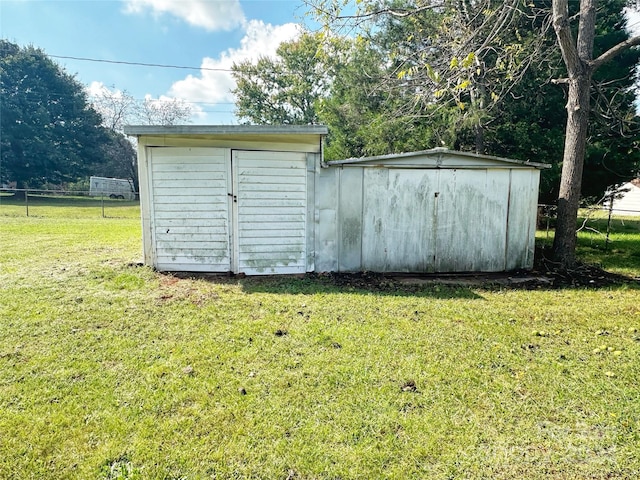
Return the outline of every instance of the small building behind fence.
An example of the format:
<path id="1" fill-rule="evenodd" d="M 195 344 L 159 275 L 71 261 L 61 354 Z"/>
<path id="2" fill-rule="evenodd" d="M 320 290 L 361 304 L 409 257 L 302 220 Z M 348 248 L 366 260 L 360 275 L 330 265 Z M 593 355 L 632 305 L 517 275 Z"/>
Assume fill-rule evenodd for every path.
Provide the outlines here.
<path id="1" fill-rule="evenodd" d="M 131 201 L 136 199 L 134 186 L 132 181 L 125 179 L 91 176 L 90 179 L 90 196 L 95 196 L 106 197 L 114 199 L 123 199 Z"/>
<path id="2" fill-rule="evenodd" d="M 603 204 L 603 207 L 607 210 L 611 209 L 612 214 L 626 216 L 640 216 L 640 179 L 635 179 L 622 185 L 614 190 L 607 192 L 607 198 Z"/>

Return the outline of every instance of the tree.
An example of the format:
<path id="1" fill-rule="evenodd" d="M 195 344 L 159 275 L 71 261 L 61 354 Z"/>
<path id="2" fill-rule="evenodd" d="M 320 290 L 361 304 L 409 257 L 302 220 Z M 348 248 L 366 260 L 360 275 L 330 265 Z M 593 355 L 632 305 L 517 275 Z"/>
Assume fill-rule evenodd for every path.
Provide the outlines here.
<path id="1" fill-rule="evenodd" d="M 564 74 L 564 67 L 554 31 L 549 31 L 542 45 L 543 56 L 531 65 L 511 91 L 508 99 L 501 103 L 499 115 L 485 126 L 485 147 L 489 153 L 524 160 L 533 160 L 551 164 L 553 168 L 541 171 L 540 202 L 555 203 L 558 197 L 566 122 L 566 109 L 558 107 L 566 103 L 566 90 L 551 82 Z M 640 51 L 629 50 L 613 59 L 605 69 L 600 69 L 595 75 L 591 95 L 594 107 L 589 130 L 581 190 L 583 201 L 597 201 L 611 185 L 627 181 L 636 174 L 640 165 L 640 150 L 637 145 L 640 134 L 640 122 L 634 103 L 634 70 L 640 56 Z M 601 5 L 594 46 L 595 52 L 602 52 L 629 37 L 624 27 L 623 0 L 611 0 Z M 458 137 L 462 149 L 473 149 L 473 136 L 461 132 Z M 544 5 L 540 2 L 540 12 Z"/>
<path id="2" fill-rule="evenodd" d="M 191 105 L 183 100 L 175 98 L 162 97 L 158 99 L 154 99 L 147 95 L 144 100 L 138 104 L 133 116 L 141 123 L 147 125 L 175 125 L 183 123 L 190 118 L 193 113 L 193 109 Z"/>
<path id="3" fill-rule="evenodd" d="M 89 172 L 90 167 L 101 162 L 101 147 L 108 139 L 99 114 L 88 104 L 84 88 L 77 80 L 48 58 L 43 51 L 31 46 L 23 48 L 4 40 L 0 40 L 0 132 L 1 165 L 4 176 L 17 182 L 19 188 L 39 186 L 45 183 L 58 183 L 75 179 Z"/>
<path id="4" fill-rule="evenodd" d="M 484 135 L 486 126 L 495 119 L 509 93 L 536 58 L 532 53 L 538 49 L 543 39 L 527 24 L 538 18 L 538 9 L 531 1 L 515 0 L 423 0 L 418 2 L 401 0 L 364 0 L 356 2 L 354 15 L 344 15 L 341 6 L 347 2 L 332 0 L 309 0 L 309 4 L 313 7 L 320 21 L 332 32 L 345 28 L 355 29 L 385 56 L 386 72 L 378 87 L 394 97 L 395 111 L 389 113 L 394 118 L 411 117 L 415 119 L 456 117 L 457 131 L 473 131 L 474 139 L 473 149 L 480 154 L 485 151 Z M 449 125 L 439 124 L 440 132 L 434 137 L 449 138 L 456 136 Z M 540 22 L 539 28 L 547 27 L 548 22 Z"/>
<path id="5" fill-rule="evenodd" d="M 98 175 L 130 179 L 133 183 L 135 191 L 139 191 L 139 186 L 137 156 L 134 145 L 123 133 L 125 125 L 135 123 L 154 125 L 173 125 L 185 122 L 189 120 L 193 112 L 191 105 L 180 99 L 162 97 L 158 99 L 154 99 L 148 96 L 143 100 L 137 100 L 127 92 L 101 85 L 99 89 L 93 88 L 90 100 L 93 106 L 102 115 L 102 124 L 109 132 L 110 143 L 104 145 L 103 153 L 106 161 L 96 173 Z"/>
<path id="6" fill-rule="evenodd" d="M 590 120 L 591 100 L 590 94 L 594 73 L 603 65 L 633 46 L 640 45 L 640 36 L 629 38 L 617 44 L 594 58 L 594 44 L 596 33 L 597 0 L 580 0 L 577 33 L 575 40 L 571 23 L 573 19 L 569 14 L 568 0 L 552 0 L 553 24 L 562 56 L 569 77 L 560 81 L 568 85 L 568 96 L 566 105 L 567 117 L 562 172 L 558 202 L 558 216 L 554 244 L 554 259 L 564 268 L 570 268 L 575 264 L 576 228 L 587 139 Z"/>
<path id="7" fill-rule="evenodd" d="M 321 38 L 318 34 L 302 34 L 299 39 L 283 43 L 278 47 L 275 58 L 262 57 L 254 64 L 249 61 L 234 64 L 232 68 L 236 84 L 233 93 L 236 97 L 236 116 L 243 121 L 256 124 L 318 124 L 318 118 L 315 106 L 325 87 L 326 76 L 321 66 L 319 51 Z"/>

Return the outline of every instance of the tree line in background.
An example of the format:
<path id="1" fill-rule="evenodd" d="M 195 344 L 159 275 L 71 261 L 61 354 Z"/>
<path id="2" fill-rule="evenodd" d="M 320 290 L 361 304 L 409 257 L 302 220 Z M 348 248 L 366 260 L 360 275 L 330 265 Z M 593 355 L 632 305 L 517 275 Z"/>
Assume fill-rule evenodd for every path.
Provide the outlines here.
<path id="1" fill-rule="evenodd" d="M 559 0 L 305 0 L 323 29 L 281 46 L 275 59 L 263 58 L 255 64 L 247 62 L 234 65 L 238 118 L 249 123 L 323 123 L 331 127 L 325 157 L 335 159 L 444 147 L 550 164 L 552 168 L 541 173 L 540 201 L 558 204 L 562 225 L 556 232 L 556 258 L 565 268 L 574 262 L 576 216 L 580 195 L 597 201 L 608 187 L 636 176 L 640 165 L 640 121 L 634 105 L 636 81 L 640 38 L 631 39 L 622 10 L 633 3 L 626 0 L 582 0 L 571 2 Z"/>
<path id="2" fill-rule="evenodd" d="M 5 40 L 0 41 L 0 183 L 16 182 L 18 188 L 39 188 L 70 183 L 85 178 L 87 188 L 89 175 L 130 179 L 138 191 L 137 158 L 135 147 L 123 133 L 125 123 L 160 124 L 166 125 L 188 120 L 191 115 L 190 105 L 178 100 L 149 100 L 138 101 L 126 93 L 103 88 L 90 98 L 84 86 L 51 59 L 42 50 L 32 46 L 22 47 Z"/>

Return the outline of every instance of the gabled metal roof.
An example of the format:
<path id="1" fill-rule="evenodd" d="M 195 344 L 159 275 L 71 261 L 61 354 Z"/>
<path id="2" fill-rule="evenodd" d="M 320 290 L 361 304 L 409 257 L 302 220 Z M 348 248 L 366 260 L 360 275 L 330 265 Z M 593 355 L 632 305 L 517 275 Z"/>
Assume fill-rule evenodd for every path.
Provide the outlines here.
<path id="1" fill-rule="evenodd" d="M 528 167 L 540 169 L 551 168 L 549 164 L 517 160 L 494 156 L 453 150 L 445 148 L 434 148 L 434 149 L 396 154 L 392 154 L 368 157 L 352 158 L 341 160 L 327 161 L 325 164 L 329 166 L 367 164 L 385 164 L 402 163 L 403 160 L 411 160 L 415 161 L 417 157 L 426 157 L 432 160 L 433 164 L 425 165 L 434 168 L 445 168 L 449 165 L 441 165 L 441 161 L 445 156 L 479 160 L 494 162 L 497 164 L 502 163 L 523 167 Z"/>

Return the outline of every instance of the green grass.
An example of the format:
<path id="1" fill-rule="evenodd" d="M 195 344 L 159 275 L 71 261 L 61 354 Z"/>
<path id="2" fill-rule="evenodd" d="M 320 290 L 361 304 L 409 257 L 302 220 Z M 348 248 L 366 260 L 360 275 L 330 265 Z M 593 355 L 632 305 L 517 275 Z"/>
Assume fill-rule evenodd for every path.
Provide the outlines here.
<path id="1" fill-rule="evenodd" d="M 86 218 L 93 218 L 102 217 L 103 207 L 105 217 L 114 218 L 139 218 L 139 210 L 135 208 L 138 202 L 111 199 L 107 198 L 79 196 L 36 195 L 30 194 L 27 201 L 23 198 L 19 199 L 12 196 L 0 196 L 0 216 L 22 217 L 27 215 L 27 210 L 30 217 Z"/>
<path id="2" fill-rule="evenodd" d="M 406 287 L 390 285 L 383 291 L 333 286 L 326 277 L 286 278 L 180 278 L 137 266 L 141 256 L 140 227 L 135 206 L 124 207 L 119 219 L 83 216 L 73 207 L 42 206 L 40 216 L 26 218 L 7 211 L 2 203 L 0 213 L 0 479 L 168 479 L 253 478 L 266 479 L 453 478 L 532 479 L 637 478 L 640 474 L 640 409 L 637 382 L 640 377 L 640 292 L 632 284 L 606 289 L 518 290 L 438 286 Z M 620 270 L 640 275 L 640 257 L 633 254 L 640 239 L 636 227 L 615 238 L 611 247 L 626 257 Z M 593 246 L 587 234 L 580 239 L 581 251 L 605 266 L 616 256 Z"/>

